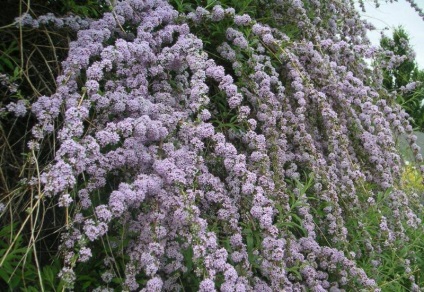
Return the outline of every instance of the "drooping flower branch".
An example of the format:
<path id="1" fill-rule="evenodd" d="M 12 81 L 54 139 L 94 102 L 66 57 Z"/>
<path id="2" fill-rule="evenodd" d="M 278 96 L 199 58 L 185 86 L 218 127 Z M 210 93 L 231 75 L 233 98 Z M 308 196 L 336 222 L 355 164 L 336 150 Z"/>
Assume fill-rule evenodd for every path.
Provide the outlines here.
<path id="1" fill-rule="evenodd" d="M 99 20 L 90 22 L 88 29 L 79 30 L 77 40 L 71 44 L 68 57 L 63 64 L 63 74 L 57 78 L 58 90 L 53 96 L 42 97 L 31 107 L 39 122 L 33 130 L 34 138 L 41 139 L 52 132 L 57 133 L 59 146 L 54 160 L 40 177 L 46 196 L 56 197 L 62 207 L 73 206 L 77 209 L 70 232 L 64 235 L 65 264 L 60 276 L 71 286 L 75 278 L 73 271 L 78 262 L 87 262 L 96 252 L 89 247 L 97 241 L 116 237 L 117 229 L 126 234 L 124 268 L 105 257 L 105 283 L 110 282 L 116 273 L 124 273 L 124 288 L 137 291 L 144 282 L 143 291 L 173 290 L 185 287 L 181 280 L 188 271 L 200 278 L 197 288 L 201 291 L 297 291 L 308 289 L 323 291 L 333 288 L 354 287 L 377 289 L 377 283 L 355 261 L 373 250 L 381 250 L 397 241 L 408 240 L 400 219 L 407 219 L 410 226 L 417 229 L 420 222 L 408 205 L 406 195 L 400 190 L 392 191 L 387 203 L 398 216 L 390 219 L 381 216 L 381 229 L 378 242 L 365 228 L 362 255 L 348 249 L 349 235 L 346 225 L 354 210 L 363 208 L 379 194 L 397 186 L 401 164 L 395 145 L 395 133 L 407 133 L 414 149 L 418 147 L 404 111 L 385 98 L 390 95 L 383 89 L 381 75 L 368 67 L 362 57 L 373 58 L 376 53 L 365 37 L 366 27 L 348 1 L 266 1 L 265 8 L 257 18 L 273 18 L 275 27 L 266 25 L 246 14 L 238 15 L 234 9 L 216 5 L 207 9 L 199 7 L 186 15 L 179 14 L 167 1 L 128 0 L 118 2 L 112 13 L 107 13 Z M 221 43 L 211 53 L 202 42 L 202 28 L 221 24 L 216 34 Z M 366 192 L 366 203 L 358 194 L 367 183 L 375 188 Z M 110 249 L 118 251 L 119 242 L 113 242 Z M 187 264 L 187 252 L 191 255 L 192 267 Z M 282 27 L 293 27 L 285 32 Z"/>

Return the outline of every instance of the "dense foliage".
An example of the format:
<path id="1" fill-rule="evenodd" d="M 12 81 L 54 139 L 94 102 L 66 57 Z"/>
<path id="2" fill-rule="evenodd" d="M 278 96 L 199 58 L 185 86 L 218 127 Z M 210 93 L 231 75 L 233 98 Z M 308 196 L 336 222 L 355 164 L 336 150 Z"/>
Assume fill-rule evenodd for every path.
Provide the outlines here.
<path id="1" fill-rule="evenodd" d="M 26 222 L 37 218 L 40 204 L 52 201 L 64 217 L 60 245 L 61 260 L 58 285 L 51 276 L 52 270 L 42 270 L 35 253 L 39 285 L 82 290 L 92 287 L 96 291 L 130 290 L 155 291 L 274 291 L 407 290 L 418 291 L 424 282 L 419 276 L 424 268 L 422 210 L 416 188 L 405 188 L 402 161 L 396 147 L 397 135 L 406 134 L 418 164 L 423 162 L 407 114 L 395 101 L 397 92 L 385 85 L 384 74 L 394 63 L 382 61 L 388 53 L 370 45 L 365 35 L 370 25 L 361 20 L 351 1 L 280 0 L 204 1 L 120 0 L 97 20 L 70 16 L 59 18 L 51 14 L 34 17 L 28 12 L 16 19 L 20 29 L 51 29 L 76 31 L 76 40 L 70 43 L 67 58 L 62 62 L 53 93 L 41 96 L 29 105 L 22 100 L 10 102 L 6 107 L 9 115 L 24 116 L 28 106 L 35 119 L 29 149 L 29 163 L 35 166 L 30 180 L 20 182 L 32 193 Z M 21 241 L 14 240 L 10 246 L 0 246 L 0 266 L 9 263 L 12 247 Z M 378 60 L 375 66 L 369 66 L 365 59 Z M 12 279 L 13 275 L 3 273 L 2 279 Z M 404 58 L 391 58 L 393 62 L 401 62 Z"/>

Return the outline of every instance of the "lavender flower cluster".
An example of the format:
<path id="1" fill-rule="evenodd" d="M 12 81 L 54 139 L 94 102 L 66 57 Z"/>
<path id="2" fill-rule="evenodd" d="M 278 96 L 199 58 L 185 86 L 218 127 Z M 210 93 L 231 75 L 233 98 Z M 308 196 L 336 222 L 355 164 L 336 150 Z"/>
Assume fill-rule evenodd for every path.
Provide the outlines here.
<path id="1" fill-rule="evenodd" d="M 37 18 L 33 18 L 29 13 L 25 13 L 15 19 L 15 24 L 18 26 L 25 26 L 35 28 L 48 25 L 53 27 L 57 29 L 66 28 L 76 31 L 83 29 L 87 29 L 91 20 L 82 18 L 80 16 L 68 15 L 70 16 L 58 17 L 52 13 L 48 13 Z"/>
<path id="2" fill-rule="evenodd" d="M 76 256 L 83 265 L 96 251 L 89 245 L 115 231 L 118 224 L 129 237 L 123 289 L 148 291 L 177 290 L 181 288 L 180 278 L 188 269 L 183 252 L 191 249 L 195 273 L 200 280 L 199 291 L 336 291 L 352 285 L 378 291 L 377 283 L 354 262 L 368 254 L 355 254 L 323 244 L 318 238 L 324 236 L 331 243 L 342 246 L 349 241 L 345 224 L 347 211 L 364 207 L 357 194 L 359 186 L 372 183 L 378 186 L 369 192 L 370 201 L 380 192 L 395 186 L 399 179 L 400 159 L 395 147 L 395 134 L 406 132 L 419 161 L 418 148 L 405 112 L 384 99 L 381 76 L 368 68 L 361 56 L 373 57 L 376 53 L 365 37 L 367 25 L 361 22 L 350 1 L 306 1 L 316 14 L 312 20 L 301 0 L 268 1 L 265 9 L 275 20 L 276 28 L 291 24 L 299 29 L 297 38 L 293 40 L 279 29 L 262 24 L 247 15 L 237 15 L 234 9 L 216 5 L 208 10 L 200 7 L 193 12 L 182 16 L 165 0 L 125 0 L 117 3 L 112 13 L 107 13 L 99 20 L 90 22 L 88 29 L 78 31 L 78 39 L 70 44 L 69 57 L 63 63 L 63 74 L 57 78 L 57 92 L 49 97 L 44 96 L 32 105 L 32 111 L 39 121 L 32 131 L 36 140 L 56 132 L 59 146 L 54 160 L 40 177 L 46 197 L 56 196 L 62 207 L 76 206 L 78 211 L 68 234 L 64 234 L 65 264 L 61 274 L 71 287 L 75 277 Z M 421 222 L 408 206 L 406 195 L 397 189 L 389 197 L 389 204 L 398 218 L 381 218 L 381 236 L 389 244 L 396 240 L 408 240 L 399 219 L 404 217 L 417 229 Z M 191 27 L 224 21 L 231 20 L 225 34 L 226 40 L 216 49 L 231 69 L 218 65 L 204 49 L 201 39 L 191 33 Z M 218 92 L 227 98 L 228 110 L 235 113 L 239 124 L 244 126 L 242 131 L 218 131 L 213 121 L 218 112 L 211 102 L 212 92 Z M 250 221 L 260 233 L 259 247 L 251 252 L 244 226 Z M 305 179 L 304 172 L 313 173 L 313 184 L 308 194 L 293 182 Z M 106 285 L 116 275 L 112 259 L 104 258 Z M 385 247 L 364 230 L 364 240 L 371 250 L 381 250 Z M 290 228 L 295 216 L 301 220 L 299 233 Z M 313 211 L 324 204 L 323 215 L 317 216 Z M 293 198 L 300 203 L 293 209 L 291 205 Z M 140 276 L 145 280 L 145 287 L 140 287 Z M 105 204 L 96 203 L 98 195 Z"/>
<path id="3" fill-rule="evenodd" d="M 410 5 L 418 14 L 424 21 L 424 13 L 423 9 L 420 8 L 417 3 L 413 0 L 406 0 Z"/>
<path id="4" fill-rule="evenodd" d="M 14 114 L 16 117 L 20 117 L 25 116 L 25 115 L 27 111 L 27 106 L 25 100 L 20 99 L 16 102 L 12 102 L 8 103 L 5 107 L 0 108 L 0 113 L 6 112 L 10 112 Z M 12 81 L 8 75 L 4 74 L 0 74 L 0 85 L 1 93 L 5 96 L 18 93 L 18 85 L 14 82 Z"/>

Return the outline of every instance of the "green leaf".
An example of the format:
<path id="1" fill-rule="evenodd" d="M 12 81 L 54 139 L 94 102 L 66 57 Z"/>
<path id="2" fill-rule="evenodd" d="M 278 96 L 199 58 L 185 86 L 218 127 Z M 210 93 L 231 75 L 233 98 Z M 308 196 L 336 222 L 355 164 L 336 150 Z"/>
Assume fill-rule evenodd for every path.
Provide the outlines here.
<path id="1" fill-rule="evenodd" d="M 42 278 L 45 279 L 51 286 L 54 283 L 55 275 L 53 271 L 52 267 L 48 266 L 45 266 L 42 271 Z"/>
<path id="2" fill-rule="evenodd" d="M 15 67 L 11 61 L 7 58 L 6 58 L 2 60 L 5 65 L 11 70 L 14 70 Z"/>
<path id="3" fill-rule="evenodd" d="M 299 271 L 300 267 L 294 266 L 295 267 L 287 268 L 286 269 L 287 271 L 295 275 L 296 275 L 296 276 L 300 281 L 302 278 L 302 277 Z"/>
<path id="4" fill-rule="evenodd" d="M 192 248 L 187 248 L 183 253 L 184 258 L 187 269 L 187 272 L 192 271 L 193 267 L 193 252 Z"/>
<path id="5" fill-rule="evenodd" d="M 6 270 L 4 267 L 0 269 L 0 277 L 4 280 L 2 281 L 7 282 L 9 281 L 10 273 L 6 272 Z"/>
<path id="6" fill-rule="evenodd" d="M 252 251 L 253 249 L 253 244 L 254 242 L 253 237 L 251 232 L 249 232 L 248 234 L 247 232 L 247 236 L 246 239 L 248 251 Z"/>

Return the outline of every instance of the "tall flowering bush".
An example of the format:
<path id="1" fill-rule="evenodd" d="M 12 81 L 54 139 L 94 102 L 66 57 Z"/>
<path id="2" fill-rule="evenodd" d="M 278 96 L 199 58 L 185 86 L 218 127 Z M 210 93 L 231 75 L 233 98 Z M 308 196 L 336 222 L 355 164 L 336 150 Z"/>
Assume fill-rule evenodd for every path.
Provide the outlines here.
<path id="1" fill-rule="evenodd" d="M 77 268 L 96 260 L 100 274 L 98 290 L 118 288 L 126 290 L 162 291 L 185 289 L 204 291 L 321 291 L 345 289 L 379 290 L 381 285 L 392 280 L 374 272 L 383 268 L 386 252 L 393 252 L 422 228 L 416 196 L 409 196 L 400 189 L 401 160 L 396 148 L 396 134 L 406 133 L 419 163 L 422 159 L 405 112 L 393 102 L 393 95 L 383 88 L 381 68 L 370 68 L 363 58 L 374 58 L 380 51 L 370 46 L 365 35 L 368 25 L 360 20 L 350 1 L 255 1 L 251 6 L 210 4 L 204 7 L 160 0 L 126 0 L 120 2 L 100 19 L 89 22 L 89 28 L 78 31 L 78 37 L 70 46 L 68 58 L 63 62 L 63 72 L 57 79 L 57 92 L 50 96 L 42 96 L 31 107 L 38 121 L 32 132 L 35 138 L 28 146 L 36 152 L 45 135 L 54 135 L 57 145 L 54 160 L 31 183 L 42 187 L 42 199 L 56 200 L 71 216 L 62 243 L 64 263 L 60 276 L 69 289 L 78 281 Z M 402 285 L 417 292 L 419 283 L 416 257 L 413 251 L 404 253 L 399 263 Z"/>
<path id="2" fill-rule="evenodd" d="M 394 30 L 392 38 L 383 35 L 380 41 L 381 47 L 387 50 L 386 51 L 381 61 L 385 65 L 390 64 L 383 69 L 383 74 L 384 78 L 383 85 L 390 90 L 398 90 L 398 101 L 413 119 L 413 124 L 416 128 L 421 129 L 423 128 L 423 114 L 422 101 L 423 97 L 422 88 L 422 81 L 424 78 L 423 72 L 419 70 L 415 60 L 415 53 L 412 49 L 409 43 L 409 38 L 408 33 L 401 27 L 399 27 Z M 391 61 L 396 58 L 403 58 L 403 61 L 394 63 Z"/>

